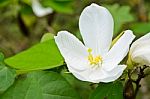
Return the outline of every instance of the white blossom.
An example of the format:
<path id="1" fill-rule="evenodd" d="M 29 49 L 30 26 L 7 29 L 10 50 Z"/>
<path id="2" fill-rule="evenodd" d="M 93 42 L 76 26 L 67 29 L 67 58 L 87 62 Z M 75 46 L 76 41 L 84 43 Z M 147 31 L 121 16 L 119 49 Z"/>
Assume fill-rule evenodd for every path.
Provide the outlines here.
<path id="1" fill-rule="evenodd" d="M 150 67 L 150 33 L 147 34 L 137 40 L 131 45 L 130 52 L 131 61 L 135 62 L 133 63 L 138 63 L 142 65 L 149 65 Z"/>
<path id="2" fill-rule="evenodd" d="M 135 37 L 132 32 L 131 30 L 127 30 L 123 32 L 125 32 L 113 46 L 111 49 L 110 47 L 112 40 L 113 32 L 113 28 L 114 24 L 113 19 L 109 11 L 105 8 L 96 4 L 91 4 L 91 5 L 85 8 L 81 14 L 79 21 L 79 26 L 80 30 L 84 43 L 84 44 L 80 41 L 73 35 L 70 33 L 66 31 L 60 31 L 56 37 L 55 35 L 55 41 L 61 53 L 64 58 L 68 68 L 71 73 L 77 78 L 83 81 L 87 81 L 95 83 L 104 82 L 109 82 L 113 81 L 117 79 L 121 76 L 123 72 L 126 67 L 126 65 L 118 65 L 123 59 L 127 54 L 129 49 L 129 46 Z"/>

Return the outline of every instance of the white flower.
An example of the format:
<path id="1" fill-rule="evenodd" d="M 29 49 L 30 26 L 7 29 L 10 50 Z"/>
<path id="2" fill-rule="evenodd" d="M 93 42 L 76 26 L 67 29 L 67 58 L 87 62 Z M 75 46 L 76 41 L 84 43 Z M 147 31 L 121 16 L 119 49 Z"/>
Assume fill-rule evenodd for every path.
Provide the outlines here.
<path id="1" fill-rule="evenodd" d="M 150 67 L 150 33 L 147 34 L 137 40 L 131 45 L 130 52 L 131 61 L 135 62 L 133 63 L 138 63 L 142 65 L 149 65 Z"/>
<path id="2" fill-rule="evenodd" d="M 35 15 L 39 17 L 43 17 L 44 16 L 52 13 L 53 11 L 53 9 L 51 8 L 45 8 L 40 4 L 39 0 L 32 0 L 32 8 Z"/>
<path id="3" fill-rule="evenodd" d="M 111 41 L 112 43 L 113 30 L 113 26 L 114 24 L 113 19 L 111 15 L 107 9 L 103 7 L 96 4 L 91 4 L 91 5 L 85 8 L 81 14 L 79 21 L 79 25 L 80 31 L 84 41 L 85 46 L 74 36 L 66 31 L 60 31 L 56 37 L 55 36 L 55 41 L 60 51 L 64 58 L 66 63 L 69 70 L 74 76 L 83 81 L 87 81 L 96 83 L 103 82 L 110 82 L 115 80 L 121 76 L 123 72 L 123 71 L 126 67 L 126 65 L 118 65 L 126 55 L 128 53 L 129 47 L 130 44 L 135 37 L 132 32 L 133 31 L 127 30 L 126 30 L 124 34 L 120 38 L 114 45 L 110 50 Z"/>

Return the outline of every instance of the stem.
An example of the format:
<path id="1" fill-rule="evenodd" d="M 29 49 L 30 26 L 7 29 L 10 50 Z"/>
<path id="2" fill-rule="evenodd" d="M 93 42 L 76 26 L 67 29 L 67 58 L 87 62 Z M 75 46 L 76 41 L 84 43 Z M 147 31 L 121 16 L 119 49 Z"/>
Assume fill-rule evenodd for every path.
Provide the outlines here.
<path id="1" fill-rule="evenodd" d="M 137 80 L 134 82 L 136 85 L 135 94 L 134 92 L 134 97 L 135 99 L 138 92 L 140 87 L 141 87 L 140 83 L 141 79 L 145 77 L 147 75 L 144 74 L 144 70 L 149 66 L 144 65 L 142 69 L 142 67 L 139 67 L 139 71 Z"/>
<path id="2" fill-rule="evenodd" d="M 141 87 L 140 83 L 141 79 L 145 77 L 146 76 L 148 75 L 144 73 L 144 70 L 149 66 L 144 65 L 144 66 L 134 68 L 131 72 L 131 70 L 128 71 L 128 75 L 129 79 L 127 81 L 125 85 L 124 92 L 124 99 L 135 99 L 140 87 Z M 138 74 L 138 78 L 135 80 L 132 79 L 132 75 L 136 70 Z M 133 84 L 134 82 L 136 86 L 135 90 L 134 91 Z"/>

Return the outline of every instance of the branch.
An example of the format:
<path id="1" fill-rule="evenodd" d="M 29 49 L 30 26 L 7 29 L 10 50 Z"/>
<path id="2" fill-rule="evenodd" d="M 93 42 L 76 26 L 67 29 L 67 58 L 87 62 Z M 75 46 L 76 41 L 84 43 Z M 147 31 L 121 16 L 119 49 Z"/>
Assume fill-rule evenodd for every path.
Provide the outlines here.
<path id="1" fill-rule="evenodd" d="M 147 75 L 144 74 L 144 70 L 149 66 L 144 65 L 143 67 L 139 67 L 138 77 L 134 83 L 136 84 L 136 87 L 134 95 L 135 99 L 138 92 L 140 87 L 141 87 L 140 83 L 141 79 L 145 77 Z"/>
<path id="2" fill-rule="evenodd" d="M 128 77 L 129 77 L 125 84 L 124 91 L 124 98 L 127 99 L 135 99 L 140 87 L 141 87 L 140 83 L 141 79 L 147 76 L 148 75 L 144 73 L 144 70 L 148 67 L 150 67 L 145 65 L 140 67 L 136 67 L 132 70 L 129 70 L 128 73 Z M 137 76 L 138 74 L 138 78 L 135 80 L 132 79 L 132 75 L 136 70 L 138 72 Z M 135 90 L 134 91 L 133 84 L 134 82 L 136 86 Z"/>

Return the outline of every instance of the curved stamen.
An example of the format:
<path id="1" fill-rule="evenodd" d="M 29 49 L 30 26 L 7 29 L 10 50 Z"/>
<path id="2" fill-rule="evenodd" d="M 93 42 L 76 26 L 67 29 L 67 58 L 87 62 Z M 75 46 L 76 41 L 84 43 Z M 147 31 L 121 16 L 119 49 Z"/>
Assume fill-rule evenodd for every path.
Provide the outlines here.
<path id="1" fill-rule="evenodd" d="M 91 52 L 92 52 L 92 49 L 90 47 L 88 50 L 89 55 L 88 56 L 88 60 L 91 66 L 92 65 L 99 65 L 97 64 L 102 63 L 102 57 L 99 55 L 95 57 L 93 56 Z"/>

